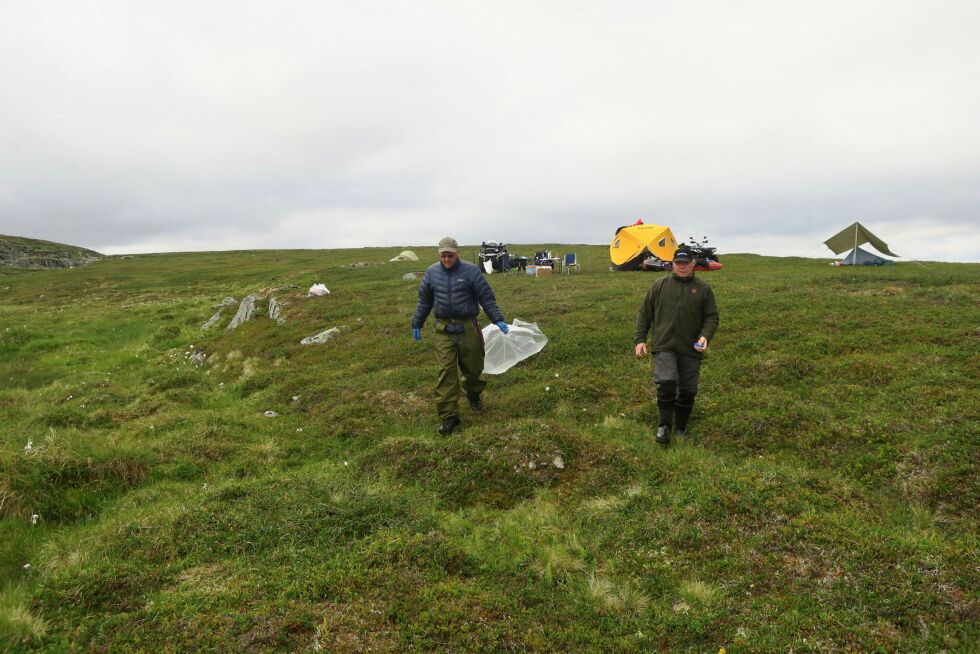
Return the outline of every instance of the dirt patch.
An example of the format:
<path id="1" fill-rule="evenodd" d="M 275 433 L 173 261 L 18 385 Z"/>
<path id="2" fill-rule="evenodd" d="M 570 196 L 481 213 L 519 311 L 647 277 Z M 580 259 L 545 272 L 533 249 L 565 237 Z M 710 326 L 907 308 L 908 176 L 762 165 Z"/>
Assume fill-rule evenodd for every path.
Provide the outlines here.
<path id="1" fill-rule="evenodd" d="M 396 643 L 390 638 L 391 628 L 386 624 L 387 606 L 376 600 L 367 600 L 361 602 L 341 604 L 332 603 L 323 607 L 323 617 L 315 628 L 310 648 L 313 651 L 319 651 L 340 653 L 383 652 L 396 652 Z"/>
<path id="2" fill-rule="evenodd" d="M 364 393 L 362 397 L 366 402 L 368 406 L 379 406 L 386 415 L 392 415 L 402 418 L 416 416 L 427 407 L 427 403 L 415 393 L 407 393 L 390 390 L 384 390 L 376 393 Z"/>

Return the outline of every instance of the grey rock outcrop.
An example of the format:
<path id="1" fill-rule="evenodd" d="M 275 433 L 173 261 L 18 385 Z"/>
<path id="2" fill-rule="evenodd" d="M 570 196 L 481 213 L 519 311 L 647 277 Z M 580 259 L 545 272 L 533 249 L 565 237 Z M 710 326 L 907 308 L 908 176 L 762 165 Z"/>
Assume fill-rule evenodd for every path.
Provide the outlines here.
<path id="1" fill-rule="evenodd" d="M 243 324 L 254 317 L 256 297 L 253 295 L 247 295 L 241 302 L 235 316 L 226 328 L 228 330 L 232 330 Z"/>
<path id="2" fill-rule="evenodd" d="M 218 311 L 207 321 L 202 325 L 201 330 L 207 330 L 219 322 L 222 312 Z"/>
<path id="3" fill-rule="evenodd" d="M 418 278 L 415 273 L 414 273 L 409 272 L 402 276 L 402 280 L 406 281 L 410 281 L 415 280 Z"/>
<path id="4" fill-rule="evenodd" d="M 0 265 L 29 269 L 58 268 L 71 268 L 92 263 L 107 258 L 100 253 L 80 247 L 36 239 L 0 235 Z"/>
<path id="5" fill-rule="evenodd" d="M 278 325 L 283 325 L 285 322 L 285 318 L 281 316 L 282 311 L 282 307 L 274 297 L 269 299 L 268 318 L 275 320 Z"/>

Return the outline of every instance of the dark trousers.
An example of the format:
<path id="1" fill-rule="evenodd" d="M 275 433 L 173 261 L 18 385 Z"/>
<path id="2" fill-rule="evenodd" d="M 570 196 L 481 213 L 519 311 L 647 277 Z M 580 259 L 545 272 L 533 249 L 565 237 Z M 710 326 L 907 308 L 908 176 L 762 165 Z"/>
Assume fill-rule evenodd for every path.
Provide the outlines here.
<path id="1" fill-rule="evenodd" d="M 654 381 L 657 386 L 657 401 L 659 425 L 673 425 L 678 429 L 685 429 L 694 404 L 694 400 L 697 393 L 701 360 L 695 357 L 680 355 L 673 352 L 657 352 L 654 356 Z"/>

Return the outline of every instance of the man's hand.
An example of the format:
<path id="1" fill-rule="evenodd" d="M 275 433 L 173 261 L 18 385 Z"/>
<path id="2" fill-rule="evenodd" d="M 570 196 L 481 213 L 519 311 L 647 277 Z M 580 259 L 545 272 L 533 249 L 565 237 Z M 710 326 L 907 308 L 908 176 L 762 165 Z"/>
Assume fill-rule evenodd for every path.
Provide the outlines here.
<path id="1" fill-rule="evenodd" d="M 419 328 L 413 328 L 412 331 L 412 335 L 413 339 L 417 342 L 421 340 L 421 329 Z"/>
<path id="2" fill-rule="evenodd" d="M 695 342 L 693 346 L 697 351 L 702 352 L 706 350 L 708 343 L 707 337 L 702 336 Z"/>
<path id="3" fill-rule="evenodd" d="M 635 351 L 636 357 L 642 357 L 648 354 L 648 345 L 644 342 L 643 342 L 636 344 Z"/>
<path id="4" fill-rule="evenodd" d="M 498 328 L 505 334 L 509 333 L 509 326 L 503 321 L 499 321 L 495 323 Z"/>

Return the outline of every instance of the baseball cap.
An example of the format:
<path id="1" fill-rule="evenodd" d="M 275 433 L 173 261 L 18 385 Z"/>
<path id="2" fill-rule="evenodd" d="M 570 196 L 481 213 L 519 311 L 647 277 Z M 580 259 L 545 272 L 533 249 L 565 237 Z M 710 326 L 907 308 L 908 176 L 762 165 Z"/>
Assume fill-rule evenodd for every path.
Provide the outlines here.
<path id="1" fill-rule="evenodd" d="M 689 248 L 685 245 L 680 245 L 674 253 L 672 260 L 678 262 L 689 262 L 693 260 L 692 254 Z"/>
<path id="2" fill-rule="evenodd" d="M 458 244 L 456 240 L 450 237 L 445 237 L 440 240 L 438 245 L 439 253 L 450 252 L 457 253 L 459 248 Z"/>

